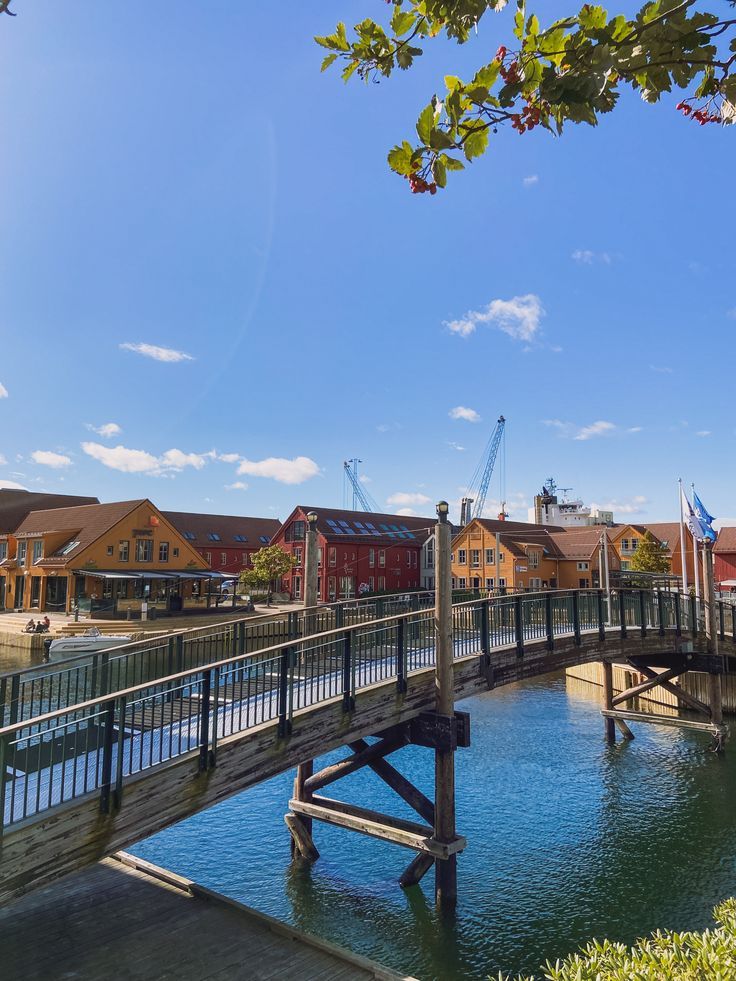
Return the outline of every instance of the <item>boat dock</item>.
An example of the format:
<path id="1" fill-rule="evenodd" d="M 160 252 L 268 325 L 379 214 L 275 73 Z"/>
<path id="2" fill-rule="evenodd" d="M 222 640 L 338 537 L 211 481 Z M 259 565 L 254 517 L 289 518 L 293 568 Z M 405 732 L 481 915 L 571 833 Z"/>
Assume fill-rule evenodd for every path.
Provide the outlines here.
<path id="1" fill-rule="evenodd" d="M 0 943 L 3 981 L 51 981 L 73 978 L 77 981 L 96 981 L 113 977 L 123 981 L 203 981 L 265 981 L 269 979 L 331 981 L 412 981 L 362 957 L 312 936 L 136 857 L 122 853 L 0 909 Z"/>

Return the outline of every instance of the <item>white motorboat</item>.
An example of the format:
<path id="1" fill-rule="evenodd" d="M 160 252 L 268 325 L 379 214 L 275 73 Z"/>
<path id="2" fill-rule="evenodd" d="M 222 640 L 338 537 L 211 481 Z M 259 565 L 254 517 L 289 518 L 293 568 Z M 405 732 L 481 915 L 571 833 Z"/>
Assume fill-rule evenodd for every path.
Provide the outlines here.
<path id="1" fill-rule="evenodd" d="M 47 661 L 56 661 L 101 651 L 128 643 L 132 640 L 129 635 L 120 635 L 104 634 L 96 627 L 91 627 L 80 635 L 64 637 L 47 640 L 45 644 Z"/>

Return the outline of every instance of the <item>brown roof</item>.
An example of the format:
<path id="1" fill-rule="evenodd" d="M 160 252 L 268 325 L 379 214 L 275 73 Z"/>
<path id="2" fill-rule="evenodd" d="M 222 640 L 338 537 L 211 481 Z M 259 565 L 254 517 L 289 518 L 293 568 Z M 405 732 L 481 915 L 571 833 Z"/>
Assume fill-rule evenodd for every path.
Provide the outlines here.
<path id="1" fill-rule="evenodd" d="M 601 531 L 606 530 L 601 526 L 588 526 L 557 532 L 553 532 L 551 536 L 560 553 L 561 558 L 574 560 L 589 560 L 594 553 L 601 537 Z"/>
<path id="2" fill-rule="evenodd" d="M 528 532 L 548 532 L 563 531 L 565 530 L 562 526 L 542 525 L 533 523 L 493 519 L 480 518 L 476 519 L 487 531 L 495 533 Z"/>
<path id="3" fill-rule="evenodd" d="M 82 505 L 99 504 L 98 498 L 94 497 L 30 492 L 16 489 L 2 488 L 0 492 L 0 534 L 6 534 L 14 532 L 32 510 L 47 510 Z"/>
<path id="4" fill-rule="evenodd" d="M 66 565 L 72 559 L 136 508 L 147 502 L 145 499 L 131 501 L 34 511 L 29 514 L 15 532 L 18 537 L 30 537 L 42 534 L 64 533 L 68 535 L 66 542 L 78 541 L 78 545 L 67 554 L 49 556 L 36 563 L 41 567 Z"/>
<path id="5" fill-rule="evenodd" d="M 714 552 L 736 552 L 736 527 L 722 527 L 718 533 L 718 537 L 713 549 Z"/>
<path id="6" fill-rule="evenodd" d="M 437 521 L 436 517 L 422 517 L 318 507 L 299 506 L 295 511 L 302 511 L 305 515 L 312 511 L 318 514 L 317 532 L 330 541 L 340 541 L 372 538 L 377 543 L 390 543 L 394 544 L 398 541 L 414 544 L 422 544 L 433 530 Z"/>
<path id="7" fill-rule="evenodd" d="M 680 542 L 680 527 L 679 522 L 656 522 L 654 523 L 647 523 L 638 527 L 650 531 L 652 535 L 662 543 L 667 543 L 667 550 L 671 556 L 679 548 Z"/>
<path id="8" fill-rule="evenodd" d="M 210 546 L 220 544 L 224 546 L 255 546 L 259 549 L 270 542 L 282 525 L 278 519 L 254 517 L 163 511 L 163 515 L 176 529 L 181 534 L 196 547 L 200 545 Z M 220 539 L 212 539 L 209 535 L 218 535 Z"/>

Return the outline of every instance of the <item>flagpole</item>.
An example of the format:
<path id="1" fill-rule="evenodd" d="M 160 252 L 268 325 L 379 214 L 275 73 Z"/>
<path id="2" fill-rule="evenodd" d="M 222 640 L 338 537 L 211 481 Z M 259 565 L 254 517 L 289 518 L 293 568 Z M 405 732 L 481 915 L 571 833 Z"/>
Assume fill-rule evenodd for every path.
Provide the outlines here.
<path id="1" fill-rule="evenodd" d="M 682 583 L 683 593 L 687 594 L 688 590 L 688 584 L 686 560 L 686 553 L 684 533 L 683 493 L 682 484 L 682 479 L 678 478 L 679 491 L 680 521 L 680 541 L 682 572 Z"/>
<path id="2" fill-rule="evenodd" d="M 700 604 L 701 594 L 699 560 L 699 549 L 698 542 L 695 536 L 693 534 L 694 571 L 695 585 L 695 591 L 696 601 L 698 605 Z M 693 496 L 695 493 L 694 483 L 691 483 L 691 489 Z"/>

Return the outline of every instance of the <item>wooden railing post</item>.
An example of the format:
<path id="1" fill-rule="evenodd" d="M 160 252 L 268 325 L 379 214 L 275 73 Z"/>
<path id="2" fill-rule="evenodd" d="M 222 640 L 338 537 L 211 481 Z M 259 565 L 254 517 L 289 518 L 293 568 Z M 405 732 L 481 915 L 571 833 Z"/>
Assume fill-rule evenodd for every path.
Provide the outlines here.
<path id="1" fill-rule="evenodd" d="M 545 618 L 546 632 L 547 648 L 551 653 L 554 649 L 554 626 L 553 617 L 552 594 L 549 592 L 545 594 Z"/>
<path id="2" fill-rule="evenodd" d="M 522 657 L 524 653 L 523 618 L 522 596 L 519 594 L 514 597 L 514 615 L 515 631 L 516 651 L 517 657 Z"/>
<path id="3" fill-rule="evenodd" d="M 604 642 L 606 635 L 603 600 L 603 589 L 597 589 L 597 604 L 598 630 L 599 640 Z"/>
<path id="4" fill-rule="evenodd" d="M 639 603 L 640 625 L 641 637 L 646 639 L 647 633 L 647 626 L 646 611 L 645 594 L 644 589 L 639 589 Z"/>
<path id="5" fill-rule="evenodd" d="M 342 672 L 343 688 L 343 712 L 350 712 L 354 707 L 354 699 L 352 691 L 352 635 L 350 631 L 346 630 L 343 635 L 343 668 Z"/>
<path id="6" fill-rule="evenodd" d="M 111 701 L 105 704 L 105 714 L 103 734 L 101 780 L 100 795 L 100 811 L 106 815 L 110 810 L 110 801 L 112 770 L 112 762 L 113 740 L 115 709 L 115 701 Z"/>
<path id="7" fill-rule="evenodd" d="M 624 589 L 619 588 L 619 607 L 620 627 L 621 639 L 627 639 L 626 613 Z"/>
<path id="8" fill-rule="evenodd" d="M 665 636 L 665 622 L 664 598 L 660 589 L 657 589 L 657 596 L 658 620 L 658 634 L 661 638 Z"/>
<path id="9" fill-rule="evenodd" d="M 572 594 L 573 621 L 574 643 L 577 646 L 581 646 L 580 612 L 579 605 L 579 593 L 576 589 Z"/>
<path id="10" fill-rule="evenodd" d="M 397 651 L 397 691 L 404 694 L 407 690 L 406 670 L 405 631 L 405 622 L 403 618 L 397 622 L 397 641 L 396 645 Z"/>
<path id="11" fill-rule="evenodd" d="M 489 606 L 490 600 L 487 599 L 481 602 L 481 652 L 487 656 L 490 654 L 490 638 L 489 615 Z"/>

